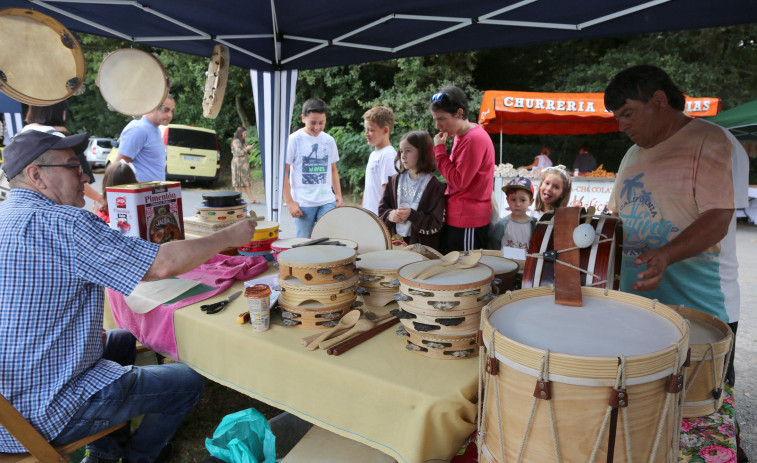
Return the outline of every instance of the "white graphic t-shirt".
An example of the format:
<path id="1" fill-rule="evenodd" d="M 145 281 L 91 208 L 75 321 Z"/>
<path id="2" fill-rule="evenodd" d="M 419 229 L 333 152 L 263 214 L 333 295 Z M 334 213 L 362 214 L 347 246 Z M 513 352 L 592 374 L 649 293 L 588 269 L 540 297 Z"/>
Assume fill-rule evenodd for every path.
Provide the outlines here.
<path id="1" fill-rule="evenodd" d="M 319 206 L 336 201 L 332 188 L 332 178 L 331 165 L 339 160 L 338 150 L 334 138 L 322 131 L 316 138 L 307 134 L 303 128 L 290 135 L 287 151 L 286 163 L 290 165 L 290 183 L 292 198 L 302 207 L 312 207 Z"/>
<path id="2" fill-rule="evenodd" d="M 623 222 L 623 246 L 620 288 L 666 304 L 687 306 L 712 314 L 727 322 L 738 320 L 738 289 L 735 256 L 724 254 L 719 243 L 701 253 L 668 266 L 659 287 L 652 291 L 630 291 L 630 286 L 637 281 L 637 274 L 647 267 L 634 264 L 635 258 L 649 249 L 659 248 L 675 238 L 704 212 L 713 209 L 734 209 L 734 184 L 732 174 L 732 152 L 735 148 L 722 128 L 706 121 L 693 120 L 668 139 L 649 149 L 643 149 L 636 145 L 629 149 L 622 161 L 608 207 L 619 214 Z"/>
<path id="3" fill-rule="evenodd" d="M 371 211 L 375 214 L 378 214 L 378 207 L 383 194 L 382 185 L 388 184 L 388 179 L 397 173 L 394 165 L 394 161 L 396 157 L 396 151 L 393 146 L 388 145 L 380 149 L 375 150 L 371 153 L 366 167 L 365 178 L 365 187 L 363 199 L 363 207 Z"/>

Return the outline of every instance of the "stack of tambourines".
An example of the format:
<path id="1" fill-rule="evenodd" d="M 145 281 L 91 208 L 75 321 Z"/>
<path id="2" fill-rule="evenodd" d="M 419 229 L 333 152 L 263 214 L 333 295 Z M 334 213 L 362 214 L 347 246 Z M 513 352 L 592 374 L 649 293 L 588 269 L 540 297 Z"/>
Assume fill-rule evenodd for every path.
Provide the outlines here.
<path id="1" fill-rule="evenodd" d="M 220 222 L 221 223 L 232 223 L 247 217 L 247 212 L 246 205 L 241 197 L 241 193 L 233 192 L 214 192 L 202 194 L 203 200 L 196 208 L 197 213 L 196 216 L 201 220 L 208 223 Z"/>
<path id="2" fill-rule="evenodd" d="M 279 268 L 279 288 L 281 292 L 278 300 L 282 315 L 284 326 L 288 326 L 306 329 L 317 329 L 336 326 L 340 318 L 352 309 L 355 302 L 358 279 L 358 270 L 356 266 L 356 251 L 348 246 L 311 245 L 288 249 L 280 252 L 277 257 Z"/>
<path id="3" fill-rule="evenodd" d="M 279 230 L 279 223 L 272 221 L 257 221 L 255 232 L 249 245 L 238 248 L 239 255 L 249 256 L 263 256 L 271 260 L 272 244 L 278 240 Z"/>
<path id="4" fill-rule="evenodd" d="M 405 265 L 426 260 L 424 256 L 416 252 L 400 250 L 384 250 L 364 253 L 359 255 L 357 265 L 360 270 L 359 287 L 359 292 L 363 302 L 369 306 L 382 307 L 395 300 L 395 295 L 399 287 L 398 276 L 399 269 Z"/>
<path id="5" fill-rule="evenodd" d="M 439 264 L 438 259 L 408 264 L 399 269 L 399 293 L 397 297 L 400 309 L 395 312 L 403 325 L 396 333 L 406 338 L 406 349 L 428 357 L 442 359 L 460 359 L 478 355 L 478 347 L 476 343 L 476 334 L 479 327 L 482 308 L 496 296 L 492 291 L 494 276 L 492 269 L 486 265 L 480 263 L 470 268 L 453 268 L 425 279 L 421 279 L 425 270 Z"/>

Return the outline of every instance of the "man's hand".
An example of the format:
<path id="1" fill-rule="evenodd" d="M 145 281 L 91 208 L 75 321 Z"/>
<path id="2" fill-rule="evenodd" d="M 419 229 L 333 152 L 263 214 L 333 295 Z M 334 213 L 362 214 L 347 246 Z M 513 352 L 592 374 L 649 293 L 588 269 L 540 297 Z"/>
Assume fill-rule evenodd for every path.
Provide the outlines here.
<path id="1" fill-rule="evenodd" d="M 293 200 L 286 202 L 288 210 L 289 210 L 290 214 L 293 218 L 301 218 L 303 215 L 298 203 Z"/>
<path id="2" fill-rule="evenodd" d="M 335 194 L 336 202 L 336 207 L 342 207 L 344 204 L 343 199 L 341 193 L 339 194 Z"/>
<path id="3" fill-rule="evenodd" d="M 433 141 L 435 146 L 442 144 L 446 144 L 448 137 L 449 139 L 449 134 L 446 132 L 439 132 L 434 136 L 434 140 Z"/>
<path id="4" fill-rule="evenodd" d="M 664 247 L 660 248 L 652 249 L 641 254 L 634 262 L 637 265 L 647 264 L 646 270 L 637 274 L 638 281 L 632 285 L 629 289 L 643 291 L 653 290 L 658 287 L 663 277 L 665 270 L 670 263 L 670 257 Z"/>
<path id="5" fill-rule="evenodd" d="M 223 237 L 225 245 L 236 248 L 243 246 L 249 245 L 254 235 L 257 223 L 251 219 L 244 219 L 246 220 L 241 220 L 223 230 L 227 235 Z"/>

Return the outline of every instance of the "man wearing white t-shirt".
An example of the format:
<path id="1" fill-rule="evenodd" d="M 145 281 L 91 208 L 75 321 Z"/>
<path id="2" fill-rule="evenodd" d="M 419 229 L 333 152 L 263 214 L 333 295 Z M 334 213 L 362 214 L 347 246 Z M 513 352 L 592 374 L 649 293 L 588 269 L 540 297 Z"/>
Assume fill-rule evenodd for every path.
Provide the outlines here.
<path id="1" fill-rule="evenodd" d="M 378 207 L 383 195 L 383 191 L 390 177 L 397 173 L 395 166 L 396 151 L 391 144 L 389 135 L 394 125 L 394 115 L 392 109 L 384 106 L 376 106 L 367 111 L 363 116 L 367 144 L 375 147 L 369 158 L 365 174 L 365 184 L 362 207 L 378 215 Z"/>
<path id="2" fill-rule="evenodd" d="M 335 140 L 323 131 L 325 127 L 327 107 L 324 101 L 317 99 L 309 99 L 303 105 L 302 116 L 303 128 L 290 135 L 287 149 L 283 195 L 289 211 L 295 222 L 297 237 L 309 238 L 314 224 L 324 214 L 330 210 L 343 205 L 339 176 L 336 166 L 339 156 Z"/>

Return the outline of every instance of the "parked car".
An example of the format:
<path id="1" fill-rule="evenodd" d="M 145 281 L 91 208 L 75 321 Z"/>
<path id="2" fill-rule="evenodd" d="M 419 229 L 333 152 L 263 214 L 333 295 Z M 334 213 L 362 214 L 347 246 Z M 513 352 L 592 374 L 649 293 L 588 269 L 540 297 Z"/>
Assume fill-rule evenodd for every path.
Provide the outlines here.
<path id="1" fill-rule="evenodd" d="M 112 149 L 116 144 L 116 140 L 111 138 L 104 138 L 90 137 L 89 142 L 85 151 L 85 156 L 92 167 L 101 166 L 105 166 L 107 158 Z"/>
<path id="2" fill-rule="evenodd" d="M 216 132 L 211 129 L 178 124 L 171 124 L 159 127 L 165 144 L 167 148 L 166 175 L 166 180 L 195 181 L 217 181 L 220 170 L 220 148 Z M 114 161 L 119 149 L 114 148 L 107 159 L 106 166 Z"/>

